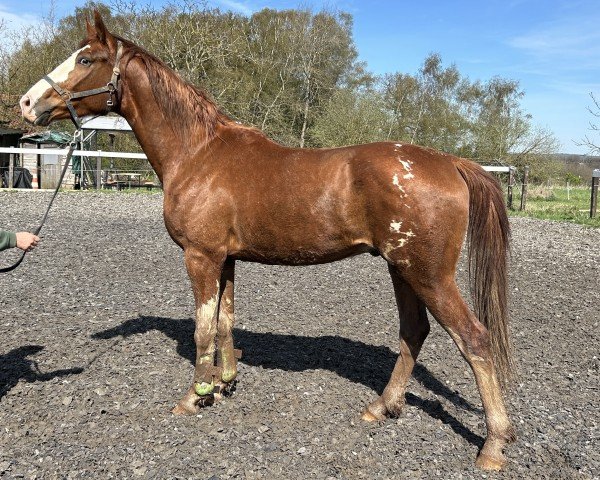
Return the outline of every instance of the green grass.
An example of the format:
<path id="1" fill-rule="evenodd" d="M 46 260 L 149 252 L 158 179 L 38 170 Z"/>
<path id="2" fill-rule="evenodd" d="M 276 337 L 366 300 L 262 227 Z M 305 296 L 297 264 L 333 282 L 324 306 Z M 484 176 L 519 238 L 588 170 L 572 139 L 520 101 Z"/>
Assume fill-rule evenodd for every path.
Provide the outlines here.
<path id="1" fill-rule="evenodd" d="M 596 218 L 589 218 L 591 191 L 590 187 L 571 187 L 568 192 L 566 187 L 554 187 L 529 185 L 525 211 L 518 211 L 521 199 L 520 188 L 514 190 L 513 204 L 514 210 L 509 212 L 509 216 L 517 216 L 530 217 L 549 220 L 567 221 L 600 228 L 600 206 Z"/>

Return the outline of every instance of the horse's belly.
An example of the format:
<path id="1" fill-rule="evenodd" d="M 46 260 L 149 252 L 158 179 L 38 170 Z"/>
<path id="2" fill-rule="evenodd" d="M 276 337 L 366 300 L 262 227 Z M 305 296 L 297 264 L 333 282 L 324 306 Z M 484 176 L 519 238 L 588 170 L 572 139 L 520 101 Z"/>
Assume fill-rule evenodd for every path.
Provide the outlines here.
<path id="1" fill-rule="evenodd" d="M 355 241 L 342 244 L 316 244 L 290 245 L 273 245 L 261 247 L 256 245 L 245 247 L 231 253 L 231 257 L 237 259 L 247 261 L 269 264 L 286 265 L 309 265 L 327 263 L 355 255 L 368 252 L 376 255 L 376 252 L 372 245 L 367 240 L 355 240 Z"/>

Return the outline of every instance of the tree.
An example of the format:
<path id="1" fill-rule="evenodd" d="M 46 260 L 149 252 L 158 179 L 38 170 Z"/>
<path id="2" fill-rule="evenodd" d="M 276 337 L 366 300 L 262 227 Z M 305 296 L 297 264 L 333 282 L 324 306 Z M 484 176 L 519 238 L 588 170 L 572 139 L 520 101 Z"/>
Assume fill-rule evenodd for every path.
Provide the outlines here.
<path id="1" fill-rule="evenodd" d="M 119 5 L 119 17 L 130 18 L 126 32 L 192 83 L 206 88 L 234 118 L 262 129 L 285 144 L 305 145 L 309 140 L 309 129 L 343 78 L 349 77 L 357 54 L 352 41 L 350 16 L 342 13 L 319 12 L 315 13 L 309 10 L 281 10 L 264 9 L 249 17 L 207 9 L 205 4 L 185 0 L 177 3 L 171 3 L 159 10 L 148 6 L 140 8 L 133 4 Z"/>
<path id="2" fill-rule="evenodd" d="M 523 168 L 526 164 L 531 167 L 532 178 L 546 178 L 545 169 L 549 173 L 556 169 L 549 157 L 558 150 L 558 142 L 553 133 L 545 129 L 534 127 L 532 123 L 532 117 L 521 110 L 520 102 L 524 95 L 516 81 L 497 78 L 493 78 L 486 84 L 481 86 L 481 93 L 478 97 L 474 112 L 472 124 L 472 138 L 469 146 L 466 150 L 470 157 L 488 163 L 498 163 Z"/>
<path id="3" fill-rule="evenodd" d="M 333 147 L 343 145 L 359 144 L 387 140 L 392 119 L 385 109 L 383 97 L 380 92 L 372 90 L 357 93 L 350 89 L 340 89 L 334 93 L 327 106 L 324 113 L 315 121 L 311 135 L 319 146 L 326 147 Z"/>
<path id="4" fill-rule="evenodd" d="M 579 146 L 584 146 L 588 148 L 590 155 L 596 155 L 600 154 L 600 140 L 595 139 L 590 137 L 589 135 L 585 135 L 585 137 L 580 141 L 575 143 Z M 593 93 L 589 93 L 592 100 L 593 106 L 588 108 L 589 113 L 596 118 L 600 118 L 600 101 L 595 97 Z M 591 121 L 589 130 L 593 132 L 596 137 L 600 132 L 600 125 L 594 121 Z"/>
<path id="5" fill-rule="evenodd" d="M 461 113 L 462 104 L 461 95 L 465 82 L 455 65 L 444 68 L 439 54 L 433 53 L 426 58 L 416 76 L 400 73 L 384 76 L 383 87 L 387 106 L 395 118 L 395 126 L 389 135 L 400 140 L 432 147 L 451 152 L 455 151 L 462 141 L 466 126 L 466 120 Z"/>

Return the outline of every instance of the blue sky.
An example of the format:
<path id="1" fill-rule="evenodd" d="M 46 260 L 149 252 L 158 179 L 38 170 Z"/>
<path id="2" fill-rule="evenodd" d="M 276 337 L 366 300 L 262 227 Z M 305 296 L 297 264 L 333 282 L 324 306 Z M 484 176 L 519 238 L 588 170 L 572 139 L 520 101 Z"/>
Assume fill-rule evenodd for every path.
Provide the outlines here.
<path id="1" fill-rule="evenodd" d="M 597 0 L 465 0 L 461 1 L 363 0 L 292 1 L 286 0 L 209 0 L 208 5 L 248 14 L 266 7 L 281 9 L 305 6 L 318 10 L 324 6 L 350 12 L 354 18 L 354 38 L 361 60 L 366 61 L 370 70 L 376 73 L 396 72 L 415 73 L 426 56 L 432 52 L 440 52 L 445 65 L 456 64 L 460 72 L 474 80 L 479 79 L 485 81 L 495 76 L 518 80 L 525 94 L 522 104 L 525 110 L 532 115 L 534 124 L 550 129 L 562 144 L 561 151 L 571 153 L 586 153 L 586 149 L 575 145 L 573 140 L 579 140 L 589 133 L 589 123 L 593 118 L 586 108 L 591 106 L 590 91 L 600 97 L 600 5 Z M 0 0 L 0 16 L 16 28 L 21 24 L 32 24 L 48 12 L 48 0 Z M 75 6 L 85 2 L 77 0 L 63 0 L 55 4 L 58 16 L 72 13 Z M 159 6 L 163 0 L 146 0 Z"/>

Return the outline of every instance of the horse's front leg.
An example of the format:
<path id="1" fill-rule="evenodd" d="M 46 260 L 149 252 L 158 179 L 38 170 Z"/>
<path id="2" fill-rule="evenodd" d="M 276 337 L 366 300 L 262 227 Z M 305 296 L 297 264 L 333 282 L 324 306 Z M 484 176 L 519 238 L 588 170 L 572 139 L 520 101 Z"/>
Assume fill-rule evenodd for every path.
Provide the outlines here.
<path id="1" fill-rule="evenodd" d="M 234 350 L 234 342 L 232 332 L 234 321 L 234 276 L 235 260 L 228 258 L 225 263 L 220 281 L 221 292 L 219 306 L 217 333 L 217 365 L 222 368 L 220 381 L 218 382 L 219 390 L 223 392 L 228 390 L 237 375 L 237 359 L 241 354 L 240 350 Z"/>
<path id="2" fill-rule="evenodd" d="M 208 255 L 195 249 L 187 248 L 185 252 L 185 264 L 190 278 L 195 299 L 195 329 L 194 338 L 196 346 L 196 358 L 195 371 L 192 385 L 184 396 L 173 410 L 174 414 L 196 414 L 205 403 L 211 403 L 215 384 L 214 377 L 218 371 L 215 367 L 215 339 L 217 330 L 220 289 L 220 280 L 225 258 L 220 256 Z"/>

